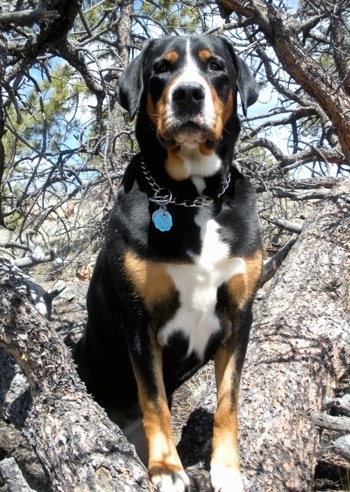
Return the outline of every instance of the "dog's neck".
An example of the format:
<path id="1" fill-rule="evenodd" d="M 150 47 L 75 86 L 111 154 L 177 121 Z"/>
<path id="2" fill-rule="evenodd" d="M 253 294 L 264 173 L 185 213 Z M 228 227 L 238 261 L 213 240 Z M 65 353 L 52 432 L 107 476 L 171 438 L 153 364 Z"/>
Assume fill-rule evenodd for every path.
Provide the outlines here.
<path id="1" fill-rule="evenodd" d="M 239 121 L 234 117 L 228 123 L 223 134 L 223 139 L 210 146 L 205 142 L 201 143 L 193 142 L 177 142 L 169 148 L 159 142 L 154 124 L 150 120 L 146 112 L 140 111 L 136 126 L 136 136 L 139 143 L 141 154 L 148 170 L 153 178 L 159 186 L 171 190 L 173 195 L 193 199 L 203 194 L 215 197 L 225 183 L 230 172 L 233 156 L 234 145 L 239 132 Z"/>
<path id="2" fill-rule="evenodd" d="M 170 177 L 175 180 L 180 181 L 187 179 L 198 178 L 207 178 L 214 175 L 222 169 L 223 163 L 221 157 L 216 153 L 215 148 L 208 148 L 204 143 L 200 144 L 196 142 L 183 142 L 183 143 L 175 145 L 167 150 L 167 156 L 165 162 L 165 168 Z"/>
<path id="3" fill-rule="evenodd" d="M 230 183 L 231 179 L 231 174 L 229 171 L 223 180 L 220 180 L 219 186 L 215 187 L 215 193 L 209 196 L 203 193 L 208 186 L 203 176 L 193 176 L 188 179 L 192 182 L 197 191 L 198 195 L 192 198 L 188 198 L 184 199 L 174 196 L 170 190 L 159 185 L 152 175 L 142 155 L 140 157 L 140 161 L 143 174 L 150 188 L 150 200 L 160 204 L 164 197 L 167 197 L 169 203 L 190 207 L 200 207 L 212 203 L 215 199 L 219 199 L 224 194 Z"/>

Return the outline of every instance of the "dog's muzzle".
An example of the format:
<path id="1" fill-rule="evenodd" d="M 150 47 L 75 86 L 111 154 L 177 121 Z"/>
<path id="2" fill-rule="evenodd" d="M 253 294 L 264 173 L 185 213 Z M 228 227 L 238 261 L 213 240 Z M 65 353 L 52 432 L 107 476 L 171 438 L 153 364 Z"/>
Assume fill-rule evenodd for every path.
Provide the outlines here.
<path id="1" fill-rule="evenodd" d="M 208 110 L 208 94 L 203 84 L 195 81 L 179 82 L 173 89 L 169 96 L 169 111 L 167 117 L 164 121 L 164 125 L 158 135 L 163 146 L 168 147 L 186 142 L 191 145 L 207 142 L 211 145 L 213 135 L 212 126 L 214 119 L 209 115 L 213 112 Z"/>

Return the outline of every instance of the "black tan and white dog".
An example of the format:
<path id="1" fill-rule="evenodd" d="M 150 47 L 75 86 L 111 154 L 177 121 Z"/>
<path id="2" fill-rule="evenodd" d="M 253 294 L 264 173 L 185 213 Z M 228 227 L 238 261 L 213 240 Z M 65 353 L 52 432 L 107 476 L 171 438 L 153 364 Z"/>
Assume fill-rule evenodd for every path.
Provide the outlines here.
<path id="1" fill-rule="evenodd" d="M 136 132 L 140 150 L 127 167 L 111 214 L 103 248 L 98 258 L 88 293 L 88 322 L 75 354 L 80 374 L 88 389 L 134 442 L 140 454 L 147 463 L 152 482 L 163 492 L 189 490 L 189 481 L 178 456 L 170 428 L 170 405 L 173 392 L 210 359 L 214 359 L 217 388 L 217 408 L 214 418 L 210 475 L 213 490 L 224 492 L 243 491 L 237 444 L 237 414 L 239 387 L 251 322 L 251 306 L 261 272 L 262 256 L 253 187 L 232 164 L 234 144 L 240 129 L 237 113 L 237 94 L 240 94 L 243 112 L 257 100 L 257 86 L 248 68 L 224 38 L 208 35 L 188 37 L 168 37 L 148 42 L 142 53 L 131 62 L 118 81 L 117 99 L 133 118 L 138 111 Z M 141 429 L 145 448 L 138 433 Z"/>

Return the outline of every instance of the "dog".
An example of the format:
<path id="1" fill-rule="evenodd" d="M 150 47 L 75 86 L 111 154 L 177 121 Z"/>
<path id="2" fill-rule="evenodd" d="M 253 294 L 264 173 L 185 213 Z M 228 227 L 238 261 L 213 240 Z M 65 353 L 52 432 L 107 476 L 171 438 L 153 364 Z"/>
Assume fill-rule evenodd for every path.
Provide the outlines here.
<path id="1" fill-rule="evenodd" d="M 137 112 L 136 135 L 140 150 L 126 168 L 107 227 L 104 244 L 98 257 L 87 296 L 88 319 L 85 331 L 76 348 L 75 355 L 79 373 L 88 389 L 135 445 L 139 454 L 148 465 L 149 474 L 158 491 L 189 491 L 190 484 L 177 453 L 170 427 L 170 406 L 173 392 L 209 360 L 214 359 L 217 388 L 217 408 L 214 418 L 210 475 L 214 491 L 235 492 L 243 490 L 237 443 L 237 413 L 240 379 L 249 336 L 252 304 L 261 274 L 262 253 L 253 185 L 232 165 L 234 145 L 240 130 L 237 102 L 239 92 L 243 113 L 258 99 L 257 85 L 248 67 L 236 54 L 230 43 L 222 37 L 210 35 L 168 37 L 149 41 L 142 51 L 127 67 L 117 82 L 116 99 L 133 120 Z"/>

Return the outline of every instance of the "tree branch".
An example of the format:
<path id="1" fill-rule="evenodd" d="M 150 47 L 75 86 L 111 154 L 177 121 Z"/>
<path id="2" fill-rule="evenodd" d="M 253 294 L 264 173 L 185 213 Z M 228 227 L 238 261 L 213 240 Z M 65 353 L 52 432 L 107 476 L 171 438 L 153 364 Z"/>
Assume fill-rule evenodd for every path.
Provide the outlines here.
<path id="1" fill-rule="evenodd" d="M 294 201 L 307 200 L 313 200 L 322 199 L 330 195 L 331 191 L 327 189 L 308 190 L 302 191 L 293 191 L 280 187 L 273 187 L 273 193 L 275 197 L 282 198 L 288 198 Z"/>
<path id="2" fill-rule="evenodd" d="M 8 12 L 0 12 L 0 24 L 3 28 L 7 28 L 14 24 L 18 26 L 31 26 L 36 23 L 45 22 L 51 23 L 60 16 L 57 10 L 51 10 L 49 11 L 44 8 L 44 3 L 40 3 L 37 9 L 33 10 L 27 10 Z"/>
<path id="3" fill-rule="evenodd" d="M 350 418 L 346 417 L 336 416 L 337 417 L 324 414 L 313 414 L 311 417 L 312 422 L 318 427 L 326 429 L 333 430 L 340 432 L 350 433 Z"/>
<path id="4" fill-rule="evenodd" d="M 283 229 L 293 233 L 299 234 L 302 230 L 302 225 L 297 223 L 292 222 L 282 217 L 281 218 L 273 219 L 268 216 L 262 213 L 261 218 L 262 218 L 270 223 L 271 223 Z"/>
<path id="5" fill-rule="evenodd" d="M 298 238 L 297 233 L 291 237 L 287 243 L 264 264 L 262 277 L 260 282 L 260 286 L 262 286 L 274 276 L 280 267 Z"/>
<path id="6" fill-rule="evenodd" d="M 306 51 L 298 36 L 298 22 L 294 15 L 288 14 L 281 8 L 276 7 L 273 3 L 260 0 L 249 0 L 245 2 L 239 2 L 235 0 L 218 0 L 217 3 L 230 10 L 253 19 L 275 52 L 283 68 L 311 97 L 315 99 L 333 123 L 346 159 L 350 162 L 350 104 L 347 92 L 341 87 L 339 88 L 338 80 L 329 71 L 324 69 L 317 61 L 312 58 L 310 53 Z"/>

